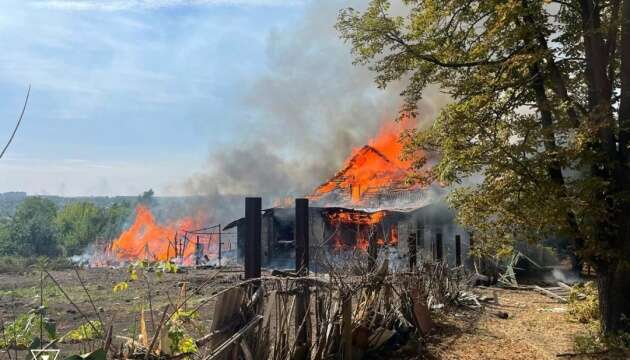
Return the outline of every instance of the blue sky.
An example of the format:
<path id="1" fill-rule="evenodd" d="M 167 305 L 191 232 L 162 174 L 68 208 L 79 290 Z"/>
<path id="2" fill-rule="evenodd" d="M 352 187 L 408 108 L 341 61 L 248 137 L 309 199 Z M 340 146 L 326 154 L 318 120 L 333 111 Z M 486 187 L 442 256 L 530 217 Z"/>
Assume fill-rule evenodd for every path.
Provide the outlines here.
<path id="1" fill-rule="evenodd" d="M 349 46 L 339 39 L 334 26 L 339 9 L 349 6 L 361 9 L 366 0 L 2 0 L 0 15 L 0 141 L 8 137 L 19 112 L 29 82 L 33 87 L 25 119 L 11 148 L 0 162 L 0 191 L 26 191 L 31 194 L 86 195 L 135 195 L 151 187 L 160 195 L 184 194 L 290 196 L 304 195 L 334 174 L 354 147 L 364 145 L 384 121 L 394 119 L 400 106 L 400 83 L 384 90 L 376 89 L 371 71 L 353 65 Z M 426 116 L 431 118 L 443 103 L 441 95 L 428 93 L 420 106 Z"/>
<path id="2" fill-rule="evenodd" d="M 162 188 L 187 176 L 204 164 L 209 152 L 231 141 L 248 115 L 241 106 L 243 89 L 267 67 L 267 41 L 270 32 L 288 29 L 303 15 L 305 5 L 299 2 L 254 0 L 230 1 L 119 1 L 97 0 L 67 1 L 3 0 L 0 20 L 0 137 L 8 137 L 22 102 L 28 83 L 32 84 L 31 98 L 23 124 L 12 146 L 0 163 L 0 191 L 23 190 L 32 193 L 79 195 L 135 194 L 148 187 Z"/>

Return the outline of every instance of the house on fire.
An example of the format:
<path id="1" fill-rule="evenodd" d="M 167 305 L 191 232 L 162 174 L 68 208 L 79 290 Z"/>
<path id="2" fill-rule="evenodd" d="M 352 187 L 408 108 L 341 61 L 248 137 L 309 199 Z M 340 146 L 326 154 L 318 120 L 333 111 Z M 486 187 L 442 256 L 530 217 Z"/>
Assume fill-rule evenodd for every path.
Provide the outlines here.
<path id="1" fill-rule="evenodd" d="M 367 251 L 371 243 L 378 249 L 394 250 L 403 263 L 414 251 L 419 259 L 445 260 L 452 266 L 467 265 L 470 246 L 470 234 L 455 223 L 453 211 L 439 202 L 412 209 L 391 209 L 371 211 L 366 210 L 340 207 L 309 207 L 309 240 L 311 257 L 325 250 L 331 253 L 356 250 Z M 295 245 L 294 240 L 295 212 L 293 208 L 276 208 L 265 209 L 262 214 L 261 229 L 262 233 L 261 240 L 262 263 L 267 266 L 294 267 Z M 241 218 L 227 225 L 224 229 L 237 228 L 237 254 L 239 259 L 243 259 L 246 228 L 245 219 Z"/>
<path id="2" fill-rule="evenodd" d="M 469 264 L 470 234 L 455 223 L 455 213 L 440 200 L 442 189 L 438 186 L 424 188 L 418 185 L 409 185 L 406 180 L 409 174 L 408 166 L 400 160 L 394 160 L 375 147 L 366 145 L 353 153 L 343 168 L 328 181 L 318 187 L 309 197 L 311 205 L 309 209 L 309 240 L 311 257 L 322 251 L 332 252 L 354 250 L 365 251 L 384 248 L 392 249 L 402 259 L 409 258 L 413 252 L 420 258 L 446 261 L 453 266 Z M 261 224 L 262 238 L 262 263 L 275 266 L 294 266 L 295 245 L 294 240 L 295 210 L 291 208 L 274 207 L 263 211 Z M 237 227 L 238 258 L 242 259 L 245 239 L 245 219 L 241 218 L 227 225 L 224 230 Z"/>

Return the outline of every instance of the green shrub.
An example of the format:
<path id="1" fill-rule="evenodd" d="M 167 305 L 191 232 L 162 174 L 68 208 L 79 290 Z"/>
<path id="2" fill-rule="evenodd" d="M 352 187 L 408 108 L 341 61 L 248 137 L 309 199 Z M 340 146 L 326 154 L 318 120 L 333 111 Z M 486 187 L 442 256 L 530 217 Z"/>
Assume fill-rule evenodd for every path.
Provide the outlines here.
<path id="1" fill-rule="evenodd" d="M 588 323 L 594 322 L 599 320 L 598 293 L 595 283 L 591 281 L 583 284 L 577 285 L 573 288 L 569 296 L 568 303 L 568 312 L 571 317 L 578 322 L 587 324 Z"/>
<path id="2" fill-rule="evenodd" d="M 103 324 L 99 321 L 91 321 L 88 323 L 86 322 L 75 329 L 70 331 L 67 335 L 64 336 L 64 340 L 79 341 L 79 342 L 93 340 L 102 337 L 104 333 L 103 330 Z"/>
<path id="3" fill-rule="evenodd" d="M 28 348 L 34 343 L 38 344 L 42 340 L 38 336 L 41 328 L 42 333 L 47 335 L 49 340 L 57 338 L 55 322 L 43 316 L 46 312 L 45 307 L 31 312 L 18 315 L 15 320 L 4 324 L 2 336 L 0 336 L 0 349 L 14 348 Z"/>

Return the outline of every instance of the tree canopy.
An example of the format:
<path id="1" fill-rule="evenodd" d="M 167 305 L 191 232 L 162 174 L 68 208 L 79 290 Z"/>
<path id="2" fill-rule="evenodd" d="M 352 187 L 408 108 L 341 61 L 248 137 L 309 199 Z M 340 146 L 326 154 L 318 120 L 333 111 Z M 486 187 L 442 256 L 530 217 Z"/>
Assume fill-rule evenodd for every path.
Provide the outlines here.
<path id="1" fill-rule="evenodd" d="M 349 41 L 358 64 L 368 64 L 375 73 L 377 84 L 382 87 L 400 79 L 405 82 L 403 111 L 415 113 L 424 88 L 435 83 L 453 100 L 441 112 L 430 129 L 412 134 L 407 139 L 407 154 L 412 157 L 421 149 L 439 153 L 440 161 L 429 173 L 418 173 L 419 177 L 428 181 L 438 180 L 455 186 L 450 199 L 458 211 L 459 220 L 487 244 L 499 245 L 515 238 L 541 239 L 551 236 L 562 236 L 571 239 L 574 252 L 597 269 L 603 330 L 607 332 L 630 326 L 622 319 L 630 313 L 628 301 L 613 294 L 618 291 L 630 291 L 630 219 L 626 219 L 630 210 L 628 157 L 630 130 L 630 0 L 570 0 L 566 1 L 540 0 L 483 1 L 465 0 L 402 0 L 406 16 L 393 16 L 388 0 L 372 0 L 365 12 L 347 8 L 340 12 L 337 27 L 342 37 Z M 426 159 L 416 157 L 415 167 L 420 171 Z"/>
<path id="2" fill-rule="evenodd" d="M 103 220 L 105 211 L 88 202 L 68 204 L 58 213 L 55 222 L 58 231 L 59 241 L 63 246 L 68 255 L 74 255 L 82 252 L 89 243 L 94 242 L 104 229 L 104 222 Z"/>
<path id="3" fill-rule="evenodd" d="M 32 197 L 25 200 L 18 208 L 11 224 L 9 226 L 8 237 L 10 251 L 22 256 L 32 256 L 36 255 L 55 256 L 59 254 L 60 250 L 57 239 L 57 233 L 54 221 L 56 216 L 57 210 L 56 206 L 49 200 L 38 197 Z"/>
<path id="4" fill-rule="evenodd" d="M 69 203 L 59 210 L 52 200 L 40 197 L 27 197 L 17 208 L 13 217 L 0 220 L 0 255 L 17 255 L 26 257 L 39 256 L 77 255 L 83 252 L 89 244 L 93 243 L 100 238 L 109 240 L 118 237 L 123 230 L 125 224 L 132 212 L 132 206 L 127 202 L 115 203 L 108 207 L 100 207 L 91 202 L 86 201 Z"/>

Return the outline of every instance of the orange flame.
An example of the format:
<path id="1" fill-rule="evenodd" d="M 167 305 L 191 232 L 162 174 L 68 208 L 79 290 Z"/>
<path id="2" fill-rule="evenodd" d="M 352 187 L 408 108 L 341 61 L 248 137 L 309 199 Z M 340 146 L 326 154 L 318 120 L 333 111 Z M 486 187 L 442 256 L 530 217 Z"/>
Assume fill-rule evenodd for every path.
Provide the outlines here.
<path id="1" fill-rule="evenodd" d="M 385 241 L 381 237 L 377 227 L 382 226 L 381 223 L 385 216 L 385 211 L 379 211 L 370 213 L 351 211 L 342 211 L 330 212 L 326 215 L 330 224 L 336 227 L 333 242 L 333 246 L 335 250 L 342 250 L 345 246 L 341 231 L 341 225 L 356 227 L 356 231 L 354 247 L 364 252 L 368 250 L 369 242 L 369 238 L 375 239 L 376 243 L 381 246 L 385 245 Z M 389 245 L 396 245 L 397 239 L 395 244 L 390 236 Z"/>
<path id="2" fill-rule="evenodd" d="M 196 221 L 192 218 L 184 218 L 169 224 L 161 225 L 157 223 L 150 209 L 144 206 L 138 206 L 136 209 L 136 217 L 134 223 L 113 242 L 110 248 L 110 255 L 121 261 L 145 260 L 158 261 L 165 261 L 175 257 L 176 253 L 174 240 L 177 232 L 181 232 L 199 227 L 200 222 Z M 182 260 L 189 264 L 193 261 L 196 245 L 196 239 L 190 239 L 184 243 Z"/>
<path id="3" fill-rule="evenodd" d="M 369 140 L 368 144 L 360 148 L 355 148 L 342 169 L 331 179 L 317 188 L 311 196 L 314 200 L 320 199 L 326 194 L 338 189 L 347 191 L 350 195 L 352 204 L 359 204 L 367 192 L 374 191 L 384 188 L 410 188 L 405 182 L 411 168 L 411 161 L 401 159 L 404 147 L 400 140 L 403 132 L 413 127 L 413 119 L 409 116 L 405 116 L 398 122 L 388 122 L 383 125 L 375 138 Z"/>

